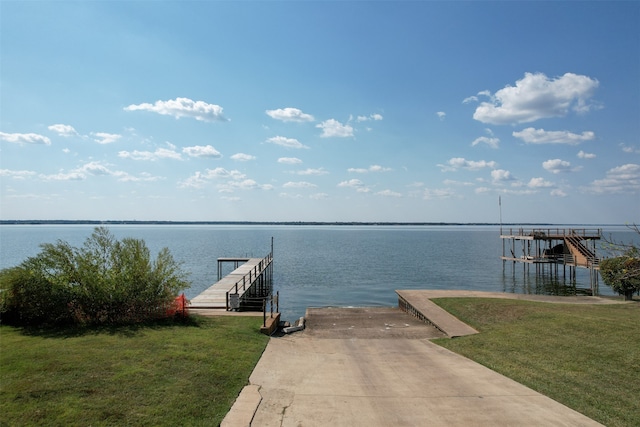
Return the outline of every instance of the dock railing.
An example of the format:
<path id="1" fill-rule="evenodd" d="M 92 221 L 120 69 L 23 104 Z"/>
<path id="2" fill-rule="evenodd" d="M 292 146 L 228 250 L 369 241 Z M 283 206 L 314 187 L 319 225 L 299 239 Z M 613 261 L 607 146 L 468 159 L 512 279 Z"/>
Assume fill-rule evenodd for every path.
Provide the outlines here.
<path id="1" fill-rule="evenodd" d="M 239 295 L 239 290 L 246 291 L 247 289 L 247 284 L 250 288 L 256 278 L 269 266 L 273 259 L 273 253 L 271 252 L 261 260 L 257 265 L 247 273 L 239 280 L 234 284 L 233 288 L 234 292 L 228 291 L 226 293 L 226 309 L 229 310 L 230 306 L 230 294 L 234 294 Z"/>
<path id="2" fill-rule="evenodd" d="M 585 239 L 600 239 L 602 236 L 602 228 L 528 228 L 530 229 L 522 228 L 509 228 L 507 233 L 502 234 L 503 237 L 508 237 L 515 236 L 520 237 L 531 236 L 542 239 L 547 238 L 558 238 L 574 236 Z"/>
<path id="3" fill-rule="evenodd" d="M 267 304 L 271 305 L 270 306 L 270 318 L 273 318 L 274 312 L 274 303 L 276 307 L 275 313 L 279 313 L 279 291 L 277 291 L 275 295 L 271 294 L 269 298 L 263 300 L 263 327 L 266 327 L 267 319 Z"/>

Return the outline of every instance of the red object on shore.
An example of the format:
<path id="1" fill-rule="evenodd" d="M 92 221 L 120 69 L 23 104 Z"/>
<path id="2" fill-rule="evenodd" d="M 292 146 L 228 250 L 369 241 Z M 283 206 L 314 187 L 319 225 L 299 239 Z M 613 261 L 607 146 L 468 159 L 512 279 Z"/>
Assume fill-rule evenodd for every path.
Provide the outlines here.
<path id="1" fill-rule="evenodd" d="M 167 316 L 171 317 L 175 316 L 184 317 L 188 317 L 188 301 L 183 293 L 179 296 L 177 296 L 167 311 Z"/>

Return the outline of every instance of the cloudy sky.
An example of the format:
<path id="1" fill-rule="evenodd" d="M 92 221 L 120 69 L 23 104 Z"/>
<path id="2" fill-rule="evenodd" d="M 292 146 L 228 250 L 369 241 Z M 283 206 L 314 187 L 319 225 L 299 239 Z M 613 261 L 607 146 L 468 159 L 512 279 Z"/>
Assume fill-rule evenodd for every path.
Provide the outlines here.
<path id="1" fill-rule="evenodd" d="M 392 221 L 499 222 L 500 207 L 504 222 L 640 223 L 640 1 L 566 2 L 306 1 L 302 2 L 136 1 L 0 1 L 0 147 L 1 219 L 87 219 L 253 221 Z"/>

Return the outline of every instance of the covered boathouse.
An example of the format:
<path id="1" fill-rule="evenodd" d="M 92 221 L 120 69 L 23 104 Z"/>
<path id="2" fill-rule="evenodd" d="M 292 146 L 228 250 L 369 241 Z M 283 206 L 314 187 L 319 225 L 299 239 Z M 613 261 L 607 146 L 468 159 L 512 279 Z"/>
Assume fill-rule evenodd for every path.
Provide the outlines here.
<path id="1" fill-rule="evenodd" d="M 548 266 L 550 274 L 560 275 L 559 267 L 562 267 L 562 274 L 566 279 L 568 270 L 568 278 L 575 282 L 576 268 L 585 268 L 589 270 L 590 286 L 593 294 L 597 294 L 599 271 L 599 259 L 596 253 L 596 242 L 602 238 L 602 229 L 572 228 L 566 229 L 562 228 L 500 229 L 500 235 L 502 242 L 502 251 L 503 269 L 508 260 L 514 264 L 523 263 L 525 271 L 529 270 L 529 265 L 535 265 L 536 273 L 544 273 Z"/>

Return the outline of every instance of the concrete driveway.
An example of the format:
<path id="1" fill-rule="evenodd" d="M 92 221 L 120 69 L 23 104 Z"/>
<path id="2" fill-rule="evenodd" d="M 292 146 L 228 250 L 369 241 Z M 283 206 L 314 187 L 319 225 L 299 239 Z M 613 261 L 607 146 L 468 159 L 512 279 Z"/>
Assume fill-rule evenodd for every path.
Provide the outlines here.
<path id="1" fill-rule="evenodd" d="M 442 333 L 394 308 L 356 309 L 309 309 L 307 313 L 307 328 L 304 332 L 278 338 L 272 338 L 250 378 L 250 385 L 244 389 L 233 408 L 223 422 L 223 426 L 392 426 L 596 426 L 600 424 L 524 386 L 470 360 L 432 343 L 428 340 Z"/>

